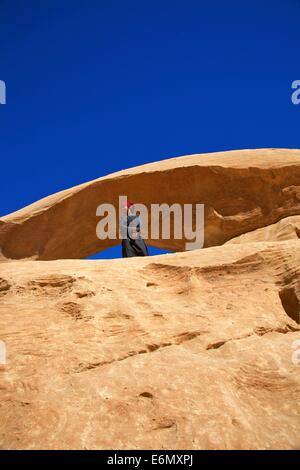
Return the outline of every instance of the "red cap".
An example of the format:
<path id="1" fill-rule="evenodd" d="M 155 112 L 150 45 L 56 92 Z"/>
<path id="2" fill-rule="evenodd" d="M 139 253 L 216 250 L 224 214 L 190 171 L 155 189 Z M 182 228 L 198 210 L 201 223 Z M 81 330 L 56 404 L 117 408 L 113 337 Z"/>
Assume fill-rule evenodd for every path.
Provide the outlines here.
<path id="1" fill-rule="evenodd" d="M 134 205 L 134 203 L 130 201 L 127 201 L 127 203 L 125 205 L 126 208 L 128 209 Z"/>

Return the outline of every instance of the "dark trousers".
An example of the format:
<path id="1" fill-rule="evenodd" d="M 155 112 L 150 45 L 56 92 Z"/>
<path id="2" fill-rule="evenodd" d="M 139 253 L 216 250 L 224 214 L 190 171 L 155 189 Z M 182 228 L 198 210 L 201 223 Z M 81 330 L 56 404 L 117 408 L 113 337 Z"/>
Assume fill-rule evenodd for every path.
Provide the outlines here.
<path id="1" fill-rule="evenodd" d="M 125 257 L 146 256 L 148 256 L 148 252 L 147 247 L 143 239 L 142 238 L 134 239 L 127 238 L 122 240 L 122 256 Z"/>

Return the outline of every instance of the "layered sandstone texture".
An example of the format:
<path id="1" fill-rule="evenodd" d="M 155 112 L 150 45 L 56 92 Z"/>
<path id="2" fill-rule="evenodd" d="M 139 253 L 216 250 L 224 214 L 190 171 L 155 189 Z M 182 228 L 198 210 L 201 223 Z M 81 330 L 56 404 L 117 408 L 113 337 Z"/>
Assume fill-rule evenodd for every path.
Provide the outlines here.
<path id="1" fill-rule="evenodd" d="M 0 339 L 6 345 L 6 364 L 0 365 L 0 449 L 297 449 L 300 445 L 300 150 L 269 150 L 240 151 L 177 158 L 128 170 L 49 197 L 2 219 L 0 277 Z M 107 246 L 94 239 L 96 205 L 119 194 L 118 185 L 129 198 L 141 202 L 198 202 L 208 204 L 205 229 L 206 249 L 142 258 L 107 260 L 81 260 L 73 258 L 85 256 Z M 179 240 L 163 240 L 155 246 L 184 250 Z"/>

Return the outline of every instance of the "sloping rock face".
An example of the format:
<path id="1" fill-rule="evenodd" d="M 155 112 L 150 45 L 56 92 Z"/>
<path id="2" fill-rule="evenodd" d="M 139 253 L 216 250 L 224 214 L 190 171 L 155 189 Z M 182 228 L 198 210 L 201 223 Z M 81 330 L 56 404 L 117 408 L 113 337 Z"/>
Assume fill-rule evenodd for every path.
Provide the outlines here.
<path id="1" fill-rule="evenodd" d="M 289 242 L 240 244 L 148 258 L 105 261 L 14 261 L 1 263 L 0 306 L 0 330 L 7 349 L 7 364 L 0 369 L 0 447 L 6 449 L 144 449 L 291 449 L 300 447 L 300 270 L 299 240 Z"/>
<path id="2" fill-rule="evenodd" d="M 0 449 L 300 449 L 300 151 L 268 149 L 182 157 L 124 171 L 51 196 L 0 220 L 0 244 L 2 252 L 0 267 Z M 148 205 L 152 203 L 202 203 L 206 204 L 205 249 L 153 257 L 94 261 L 66 259 L 48 261 L 48 259 L 83 257 L 108 246 L 110 242 L 98 240 L 95 235 L 96 207 L 102 202 L 116 202 L 120 194 Z M 150 241 L 153 245 L 182 251 L 184 245 L 181 240 Z M 3 359 L 4 345 L 6 350 L 6 363 Z"/>
<path id="3" fill-rule="evenodd" d="M 300 214 L 300 150 L 270 149 L 260 149 L 215 153 L 174 158 L 122 171 L 50 196 L 21 210 L 0 219 L 0 246 L 2 258 L 15 259 L 31 258 L 43 260 L 66 258 L 83 258 L 117 243 L 117 240 L 99 240 L 96 235 L 96 226 L 99 219 L 96 215 L 96 208 L 103 203 L 110 203 L 118 207 L 118 195 L 126 195 L 131 200 L 145 204 L 149 209 L 151 204 L 205 204 L 205 247 L 219 245 L 234 237 L 277 222 L 283 218 Z M 178 251 L 185 250 L 186 240 L 171 240 L 147 240 L 153 246 Z"/>
<path id="4" fill-rule="evenodd" d="M 246 243 L 265 241 L 274 241 L 295 240 L 300 239 L 300 216 L 293 216 L 291 217 L 283 218 L 278 222 L 262 228 L 243 234 L 228 241 L 227 244 Z"/>

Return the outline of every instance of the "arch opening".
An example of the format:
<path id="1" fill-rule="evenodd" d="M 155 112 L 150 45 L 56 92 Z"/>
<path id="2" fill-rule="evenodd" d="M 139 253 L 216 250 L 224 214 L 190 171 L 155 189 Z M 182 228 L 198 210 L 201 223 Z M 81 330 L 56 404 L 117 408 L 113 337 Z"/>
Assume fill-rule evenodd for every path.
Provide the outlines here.
<path id="1" fill-rule="evenodd" d="M 100 259 L 115 259 L 122 258 L 122 248 L 120 244 L 105 249 L 99 252 L 97 252 L 83 259 L 93 260 Z M 174 253 L 174 251 L 172 251 L 151 246 L 147 245 L 149 256 L 153 256 L 157 255 Z"/>

